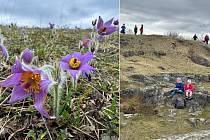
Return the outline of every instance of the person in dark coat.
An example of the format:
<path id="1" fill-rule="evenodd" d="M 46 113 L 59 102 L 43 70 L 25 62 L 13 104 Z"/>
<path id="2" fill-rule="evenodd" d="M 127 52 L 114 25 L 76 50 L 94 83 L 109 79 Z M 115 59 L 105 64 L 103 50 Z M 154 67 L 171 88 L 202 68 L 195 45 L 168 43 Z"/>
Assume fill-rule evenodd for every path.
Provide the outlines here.
<path id="1" fill-rule="evenodd" d="M 137 25 L 135 25 L 134 30 L 135 35 L 136 35 L 138 30 Z"/>
<path id="2" fill-rule="evenodd" d="M 193 36 L 193 40 L 195 40 L 195 42 L 198 38 L 196 34 Z"/>
<path id="3" fill-rule="evenodd" d="M 204 41 L 207 45 L 208 44 L 209 38 L 209 37 L 206 33 L 206 36 L 204 37 Z"/>
<path id="4" fill-rule="evenodd" d="M 121 25 L 121 33 L 124 34 L 125 34 L 125 30 L 126 30 L 125 24 L 124 23 L 122 27 Z"/>

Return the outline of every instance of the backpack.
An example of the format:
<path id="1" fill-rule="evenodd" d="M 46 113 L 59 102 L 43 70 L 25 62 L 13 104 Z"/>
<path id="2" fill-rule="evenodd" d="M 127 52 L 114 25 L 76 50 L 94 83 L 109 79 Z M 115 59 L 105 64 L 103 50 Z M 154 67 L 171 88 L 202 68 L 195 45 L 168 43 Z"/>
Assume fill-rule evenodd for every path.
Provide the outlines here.
<path id="1" fill-rule="evenodd" d="M 186 107 L 186 101 L 181 97 L 177 97 L 175 101 L 175 103 L 174 107 L 178 109 L 182 109 Z"/>

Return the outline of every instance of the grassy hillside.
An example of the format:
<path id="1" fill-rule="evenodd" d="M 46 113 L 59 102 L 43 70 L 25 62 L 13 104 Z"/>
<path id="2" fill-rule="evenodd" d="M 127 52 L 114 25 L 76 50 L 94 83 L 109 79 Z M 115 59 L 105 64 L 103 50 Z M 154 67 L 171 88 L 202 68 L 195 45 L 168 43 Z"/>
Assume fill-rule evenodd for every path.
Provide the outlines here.
<path id="1" fill-rule="evenodd" d="M 122 35 L 120 40 L 121 44 L 120 54 L 121 70 L 121 87 L 127 86 L 130 84 L 126 84 L 129 80 L 128 78 L 130 75 L 137 74 L 153 75 L 159 73 L 181 73 L 206 74 L 210 74 L 210 67 L 208 67 L 194 63 L 192 60 L 193 58 L 198 60 L 199 58 L 203 58 L 210 62 L 210 47 L 202 42 L 189 40 L 185 40 L 166 36 L 156 35 L 144 35 L 140 36 L 140 35 L 136 36 L 132 35 Z M 135 85 L 130 85 L 133 86 Z"/>
<path id="2" fill-rule="evenodd" d="M 20 140 L 27 139 L 54 139 L 52 140 L 59 139 L 94 139 L 111 138 L 116 139 L 118 136 L 118 109 L 117 104 L 118 100 L 119 76 L 119 53 L 118 34 L 114 34 L 111 36 L 107 37 L 105 42 L 101 42 L 98 51 L 90 63 L 90 64 L 98 69 L 90 79 L 84 78 L 80 78 L 76 91 L 72 90 L 70 101 L 70 103 L 65 102 L 68 97 L 66 91 L 68 91 L 67 87 L 64 87 L 64 91 L 62 96 L 61 105 L 63 108 L 60 113 L 62 117 L 57 120 L 43 119 L 33 106 L 33 100 L 30 98 L 12 105 L 7 104 L 7 101 L 10 96 L 12 88 L 0 88 L 0 139 L 16 139 Z M 85 35 L 90 36 L 91 30 L 56 29 L 30 28 L 23 29 L 16 27 L 0 26 L 1 32 L 5 38 L 4 44 L 7 48 L 11 59 L 7 63 L 3 62 L 0 71 L 0 80 L 3 80 L 11 74 L 11 67 L 14 63 L 16 56 L 20 56 L 21 52 L 26 48 L 32 49 L 37 59 L 36 66 L 40 67 L 46 64 L 54 66 L 58 65 L 61 57 L 76 51 L 81 51 L 78 45 L 80 40 L 82 40 Z M 53 103 L 53 96 L 49 94 L 45 105 L 50 115 L 53 115 L 52 101 Z M 24 39 L 22 35 L 23 31 L 27 33 L 27 37 Z M 68 79 L 67 84 L 71 85 L 71 81 Z M 107 111 L 113 111 L 111 113 Z"/>

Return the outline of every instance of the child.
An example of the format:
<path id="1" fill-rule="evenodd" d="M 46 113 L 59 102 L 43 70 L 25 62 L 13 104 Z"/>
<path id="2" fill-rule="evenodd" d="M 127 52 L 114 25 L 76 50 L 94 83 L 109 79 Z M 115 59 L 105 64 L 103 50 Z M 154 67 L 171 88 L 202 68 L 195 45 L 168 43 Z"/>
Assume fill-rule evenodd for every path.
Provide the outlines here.
<path id="1" fill-rule="evenodd" d="M 176 81 L 176 87 L 175 88 L 170 95 L 172 97 L 176 95 L 176 93 L 178 93 L 183 94 L 184 92 L 184 84 L 182 82 L 181 78 L 177 78 Z"/>
<path id="2" fill-rule="evenodd" d="M 188 80 L 184 87 L 185 93 L 186 98 L 188 99 L 192 99 L 192 95 L 194 88 L 191 80 L 189 78 Z"/>

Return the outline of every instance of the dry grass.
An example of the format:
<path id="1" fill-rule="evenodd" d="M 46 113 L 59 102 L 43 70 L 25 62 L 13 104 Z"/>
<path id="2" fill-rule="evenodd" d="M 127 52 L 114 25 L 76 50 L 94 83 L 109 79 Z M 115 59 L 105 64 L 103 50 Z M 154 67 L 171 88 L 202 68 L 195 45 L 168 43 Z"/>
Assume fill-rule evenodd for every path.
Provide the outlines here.
<path id="1" fill-rule="evenodd" d="M 162 137 L 169 135 L 171 135 L 182 134 L 200 130 L 208 130 L 210 129 L 210 125 L 205 125 L 200 122 L 196 127 L 194 127 L 187 121 L 188 117 L 188 110 L 177 110 L 177 114 L 174 119 L 173 119 L 167 116 L 169 115 L 168 110 L 170 108 L 162 108 L 160 113 L 163 115 L 161 117 L 156 115 L 147 115 L 141 114 L 138 116 L 131 119 L 126 119 L 121 112 L 121 130 L 120 134 L 121 140 L 149 140 Z M 208 107 L 207 106 L 203 112 L 205 112 L 196 118 L 199 118 L 209 119 L 210 114 L 209 112 L 210 108 Z M 174 121 L 176 122 L 171 122 L 168 120 Z"/>

